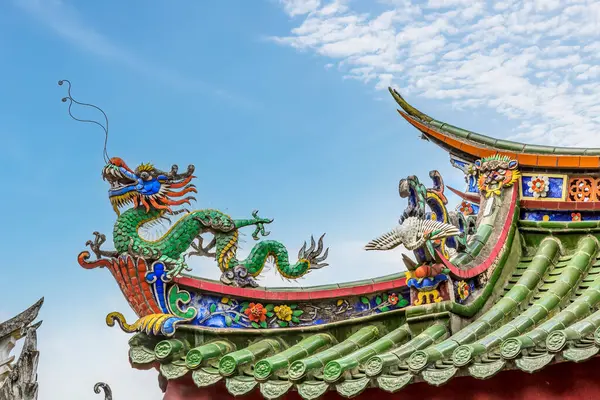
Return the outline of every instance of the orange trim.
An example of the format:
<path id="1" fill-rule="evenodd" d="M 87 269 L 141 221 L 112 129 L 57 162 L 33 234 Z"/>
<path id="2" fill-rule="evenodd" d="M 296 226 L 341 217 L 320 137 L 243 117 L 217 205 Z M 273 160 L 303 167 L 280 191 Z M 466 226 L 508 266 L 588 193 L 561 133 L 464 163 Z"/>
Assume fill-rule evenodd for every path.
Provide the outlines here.
<path id="1" fill-rule="evenodd" d="M 581 169 L 582 168 L 596 168 L 600 167 L 600 158 L 598 157 L 580 157 L 579 164 Z"/>
<path id="2" fill-rule="evenodd" d="M 468 143 L 445 134 L 433 129 L 403 112 L 398 110 L 401 116 L 420 131 L 435 138 L 453 148 L 459 150 L 477 158 L 482 158 L 497 154 L 505 155 L 517 160 L 520 166 L 531 167 L 564 167 L 581 169 L 600 168 L 600 157 L 595 156 L 552 155 L 528 153 L 518 153 L 488 148 L 473 142 Z"/>
<path id="3" fill-rule="evenodd" d="M 579 158 L 575 156 L 562 156 L 558 158 L 558 166 L 561 167 L 571 167 L 578 168 L 579 166 Z"/>
<path id="4" fill-rule="evenodd" d="M 537 165 L 538 159 L 537 155 L 528 154 L 524 154 L 520 153 L 522 154 L 517 154 L 517 160 L 519 163 L 519 165 Z"/>

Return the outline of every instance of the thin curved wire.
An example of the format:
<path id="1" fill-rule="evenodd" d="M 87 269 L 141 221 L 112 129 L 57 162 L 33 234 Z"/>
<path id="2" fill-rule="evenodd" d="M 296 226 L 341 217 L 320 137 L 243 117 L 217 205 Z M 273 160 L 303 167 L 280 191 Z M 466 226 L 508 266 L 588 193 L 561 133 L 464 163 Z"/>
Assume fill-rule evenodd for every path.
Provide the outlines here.
<path id="1" fill-rule="evenodd" d="M 103 153 L 103 157 L 106 163 L 108 163 L 110 158 L 107 152 L 108 130 L 108 118 L 105 112 L 100 108 L 92 104 L 84 103 L 78 101 L 73 98 L 71 94 L 71 81 L 64 79 L 66 80 L 61 80 L 57 83 L 61 86 L 66 82 L 68 85 L 68 90 L 67 97 L 62 98 L 62 101 L 65 102 L 69 101 L 68 112 L 70 117 L 75 120 L 80 122 L 84 122 L 96 124 L 102 128 L 105 134 L 104 146 Z M 76 117 L 72 114 L 71 109 L 73 103 L 83 106 L 90 107 L 96 109 L 102 113 L 104 117 L 105 121 L 105 125 L 93 120 L 88 120 L 80 119 Z"/>

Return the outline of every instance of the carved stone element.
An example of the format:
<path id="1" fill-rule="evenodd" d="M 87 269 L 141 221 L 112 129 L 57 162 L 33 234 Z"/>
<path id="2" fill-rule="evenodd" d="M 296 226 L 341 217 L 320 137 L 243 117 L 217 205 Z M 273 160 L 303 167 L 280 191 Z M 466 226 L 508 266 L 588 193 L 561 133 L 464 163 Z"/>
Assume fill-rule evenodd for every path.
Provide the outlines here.
<path id="1" fill-rule="evenodd" d="M 36 318 L 43 303 L 43 298 L 26 310 L 13 318 L 0 324 L 0 399 L 13 400 L 36 400 L 38 392 L 37 377 L 37 369 L 39 354 L 37 350 L 37 336 L 36 331 L 42 322 L 30 325 Z M 10 353 L 17 341 L 25 337 L 25 340 L 21 354 L 17 362 L 13 364 L 14 358 Z"/>

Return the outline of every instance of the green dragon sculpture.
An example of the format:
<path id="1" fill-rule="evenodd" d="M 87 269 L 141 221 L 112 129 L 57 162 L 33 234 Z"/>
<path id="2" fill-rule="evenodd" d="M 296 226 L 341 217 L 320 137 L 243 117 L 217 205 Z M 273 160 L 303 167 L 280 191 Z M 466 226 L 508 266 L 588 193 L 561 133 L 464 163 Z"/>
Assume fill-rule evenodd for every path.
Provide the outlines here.
<path id="1" fill-rule="evenodd" d="M 185 173 L 178 173 L 178 168 L 175 164 L 169 172 L 158 170 L 151 164 L 142 164 L 134 170 L 130 169 L 121 158 L 112 157 L 103 169 L 102 176 L 110 185 L 109 194 L 110 201 L 118 217 L 114 227 L 113 236 L 115 251 L 107 251 L 99 249 L 106 240 L 106 236 L 94 231 L 95 239 L 86 243 L 98 257 L 116 257 L 127 254 L 162 261 L 167 265 L 169 278 L 175 276 L 186 270 L 190 270 L 185 261 L 187 255 L 205 256 L 215 258 L 222 273 L 221 282 L 238 286 L 258 286 L 255 280 L 268 262 L 272 262 L 281 276 L 288 279 L 298 279 L 313 270 L 325 267 L 328 249 L 323 252 L 323 234 L 316 244 L 312 236 L 310 246 L 305 242 L 298 255 L 298 261 L 291 265 L 285 246 L 278 241 L 264 240 L 255 245 L 246 259 L 240 260 L 236 257 L 238 246 L 239 230 L 244 227 L 255 226 L 252 238 L 259 241 L 259 235 L 266 236 L 270 233 L 265 230 L 265 226 L 274 220 L 259 217 L 257 211 L 253 212 L 252 218 L 235 220 L 218 210 L 209 209 L 192 211 L 182 208 L 174 211 L 174 207 L 188 205 L 196 198 L 186 195 L 197 192 L 192 183 L 194 166 L 190 165 Z M 169 215 L 184 214 L 163 236 L 153 241 L 143 238 L 139 232 L 141 228 L 159 222 Z M 206 232 L 214 235 L 211 242 L 203 248 L 203 236 Z M 130 206 L 123 213 L 119 210 Z"/>

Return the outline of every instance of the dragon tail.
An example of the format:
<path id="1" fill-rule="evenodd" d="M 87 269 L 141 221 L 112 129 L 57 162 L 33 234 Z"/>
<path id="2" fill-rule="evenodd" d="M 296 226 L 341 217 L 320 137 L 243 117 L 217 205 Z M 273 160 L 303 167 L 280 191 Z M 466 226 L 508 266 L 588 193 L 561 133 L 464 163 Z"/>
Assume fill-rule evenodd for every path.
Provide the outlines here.
<path id="1" fill-rule="evenodd" d="M 294 264 L 290 264 L 288 252 L 285 246 L 279 242 L 270 240 L 262 241 L 255 245 L 246 259 L 239 261 L 239 265 L 244 266 L 250 275 L 254 277 L 260 274 L 264 267 L 269 261 L 273 262 L 279 274 L 285 278 L 294 280 L 306 275 L 310 270 L 322 268 L 328 265 L 325 261 L 328 255 L 328 249 L 323 250 L 323 236 L 316 242 L 311 236 L 311 243 L 308 249 L 306 241 L 298 254 L 298 261 Z"/>

